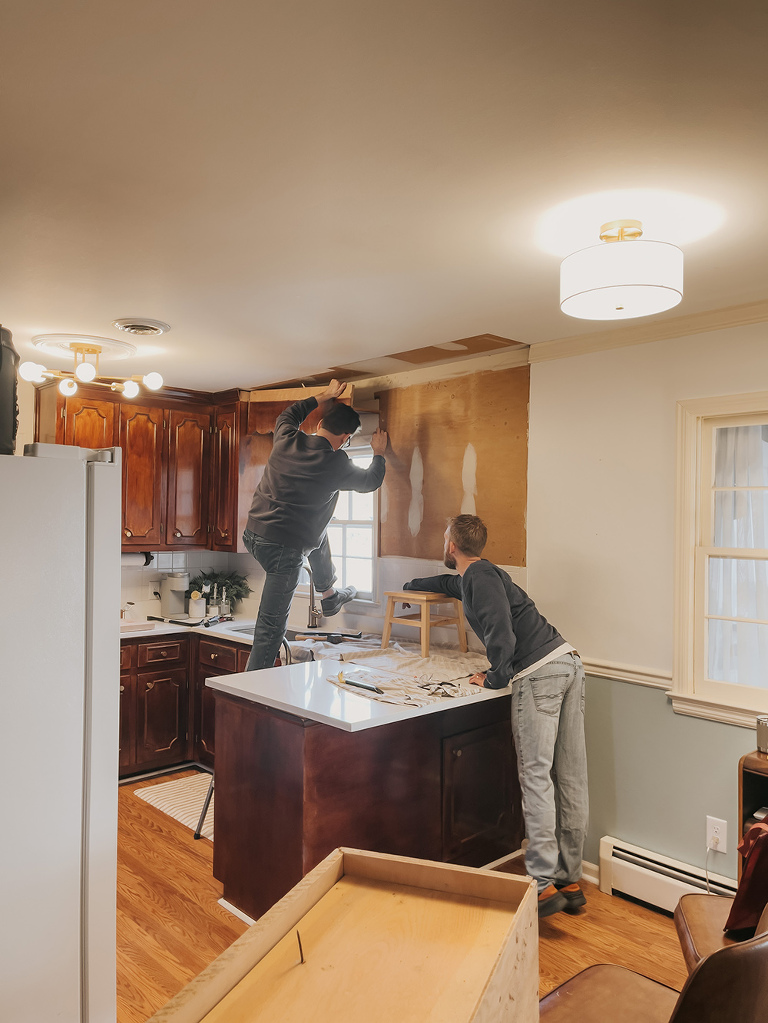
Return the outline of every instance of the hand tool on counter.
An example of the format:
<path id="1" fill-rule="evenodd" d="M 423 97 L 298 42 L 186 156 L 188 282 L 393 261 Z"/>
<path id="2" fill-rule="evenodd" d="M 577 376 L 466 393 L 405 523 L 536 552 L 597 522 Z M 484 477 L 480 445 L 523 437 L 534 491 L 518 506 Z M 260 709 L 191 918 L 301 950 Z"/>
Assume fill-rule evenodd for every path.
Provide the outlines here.
<path id="1" fill-rule="evenodd" d="M 342 672 L 339 672 L 337 677 L 342 684 L 358 688 L 379 694 L 380 695 L 384 695 L 384 691 L 372 684 L 360 681 L 355 681 L 345 678 Z"/>

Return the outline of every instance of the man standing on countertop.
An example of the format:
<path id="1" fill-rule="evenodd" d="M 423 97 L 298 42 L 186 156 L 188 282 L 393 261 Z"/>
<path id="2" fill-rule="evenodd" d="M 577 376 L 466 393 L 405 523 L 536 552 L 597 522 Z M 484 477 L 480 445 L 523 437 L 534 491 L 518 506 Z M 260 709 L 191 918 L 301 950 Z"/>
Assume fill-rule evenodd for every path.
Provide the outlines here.
<path id="1" fill-rule="evenodd" d="M 584 725 L 585 674 L 578 654 L 538 611 L 530 597 L 499 568 L 480 556 L 487 540 L 487 528 L 477 516 L 463 514 L 450 520 L 445 533 L 444 564 L 460 573 L 410 580 L 403 588 L 443 593 L 461 598 L 468 622 L 486 647 L 486 654 L 491 666 L 487 673 L 473 676 L 471 682 L 489 688 L 501 688 L 512 683 L 511 722 L 516 749 L 528 846 L 525 855 L 526 872 L 537 880 L 540 918 L 562 910 L 574 912 L 587 901 L 578 883 L 588 816 L 587 770 Z"/>
<path id="2" fill-rule="evenodd" d="M 381 486 L 385 472 L 386 432 L 377 428 L 370 443 L 375 456 L 367 470 L 354 465 L 342 449 L 360 426 L 360 416 L 349 406 L 335 402 L 347 385 L 333 378 L 324 392 L 291 405 L 277 419 L 271 453 L 262 478 L 255 491 L 243 539 L 246 547 L 267 573 L 246 671 L 273 666 L 285 634 L 292 598 L 297 587 L 304 554 L 308 556 L 315 587 L 322 595 L 321 607 L 324 618 L 332 616 L 357 594 L 353 587 L 336 590 L 333 585 L 336 579 L 326 529 L 335 509 L 339 491 L 372 492 Z M 303 433 L 299 426 L 317 406 L 323 415 L 314 436 Z"/>

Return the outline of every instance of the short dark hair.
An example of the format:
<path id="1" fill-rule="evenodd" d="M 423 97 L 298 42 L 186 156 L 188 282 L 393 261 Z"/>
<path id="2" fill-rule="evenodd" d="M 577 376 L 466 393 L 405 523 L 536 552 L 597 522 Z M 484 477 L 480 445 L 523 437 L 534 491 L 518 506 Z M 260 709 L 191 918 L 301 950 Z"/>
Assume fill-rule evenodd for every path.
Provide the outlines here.
<path id="1" fill-rule="evenodd" d="M 463 514 L 448 520 L 449 538 L 463 554 L 469 557 L 480 557 L 487 541 L 487 528 L 481 519 L 475 515 Z"/>
<path id="2" fill-rule="evenodd" d="M 325 414 L 320 422 L 320 427 L 337 436 L 348 434 L 354 434 L 360 427 L 361 423 L 359 414 L 350 406 L 340 403 L 335 403 Z"/>

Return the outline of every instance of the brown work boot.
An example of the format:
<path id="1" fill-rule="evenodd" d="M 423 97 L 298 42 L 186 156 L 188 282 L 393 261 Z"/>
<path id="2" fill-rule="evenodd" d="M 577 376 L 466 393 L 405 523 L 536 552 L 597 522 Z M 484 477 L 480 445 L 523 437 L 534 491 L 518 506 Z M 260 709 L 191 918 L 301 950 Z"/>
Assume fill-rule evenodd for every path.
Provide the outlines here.
<path id="1" fill-rule="evenodd" d="M 556 886 L 559 893 L 563 895 L 568 902 L 564 907 L 565 911 L 569 913 L 574 913 L 578 912 L 579 908 L 585 905 L 587 900 L 581 888 L 578 883 L 573 883 L 563 886 Z"/>
<path id="2" fill-rule="evenodd" d="M 565 910 L 568 905 L 568 900 L 566 895 L 558 891 L 553 884 L 549 884 L 538 896 L 538 914 L 539 918 L 543 918 L 560 911 Z"/>

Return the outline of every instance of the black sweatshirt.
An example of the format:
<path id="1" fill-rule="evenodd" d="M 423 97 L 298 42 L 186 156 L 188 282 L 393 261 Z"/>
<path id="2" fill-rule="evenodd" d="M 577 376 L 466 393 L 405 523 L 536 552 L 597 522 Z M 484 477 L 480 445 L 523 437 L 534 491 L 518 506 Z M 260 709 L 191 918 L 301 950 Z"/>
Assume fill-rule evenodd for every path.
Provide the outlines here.
<path id="1" fill-rule="evenodd" d="M 381 487 L 387 465 L 383 456 L 375 455 L 368 469 L 362 469 L 352 463 L 343 450 L 334 451 L 326 438 L 305 434 L 298 428 L 319 403 L 313 396 L 292 405 L 278 417 L 274 431 L 273 448 L 262 478 L 255 491 L 247 523 L 248 530 L 267 540 L 308 553 L 318 547 L 334 512 L 339 491 L 371 492 Z"/>
<path id="2" fill-rule="evenodd" d="M 438 576 L 414 579 L 404 585 L 404 589 L 440 592 L 462 599 L 465 615 L 473 630 L 486 647 L 486 654 L 491 666 L 486 675 L 486 688 L 502 688 L 508 685 L 514 675 L 545 657 L 565 642 L 560 635 L 539 612 L 531 599 L 504 571 L 485 559 L 469 564 L 463 576 L 443 574 Z"/>

